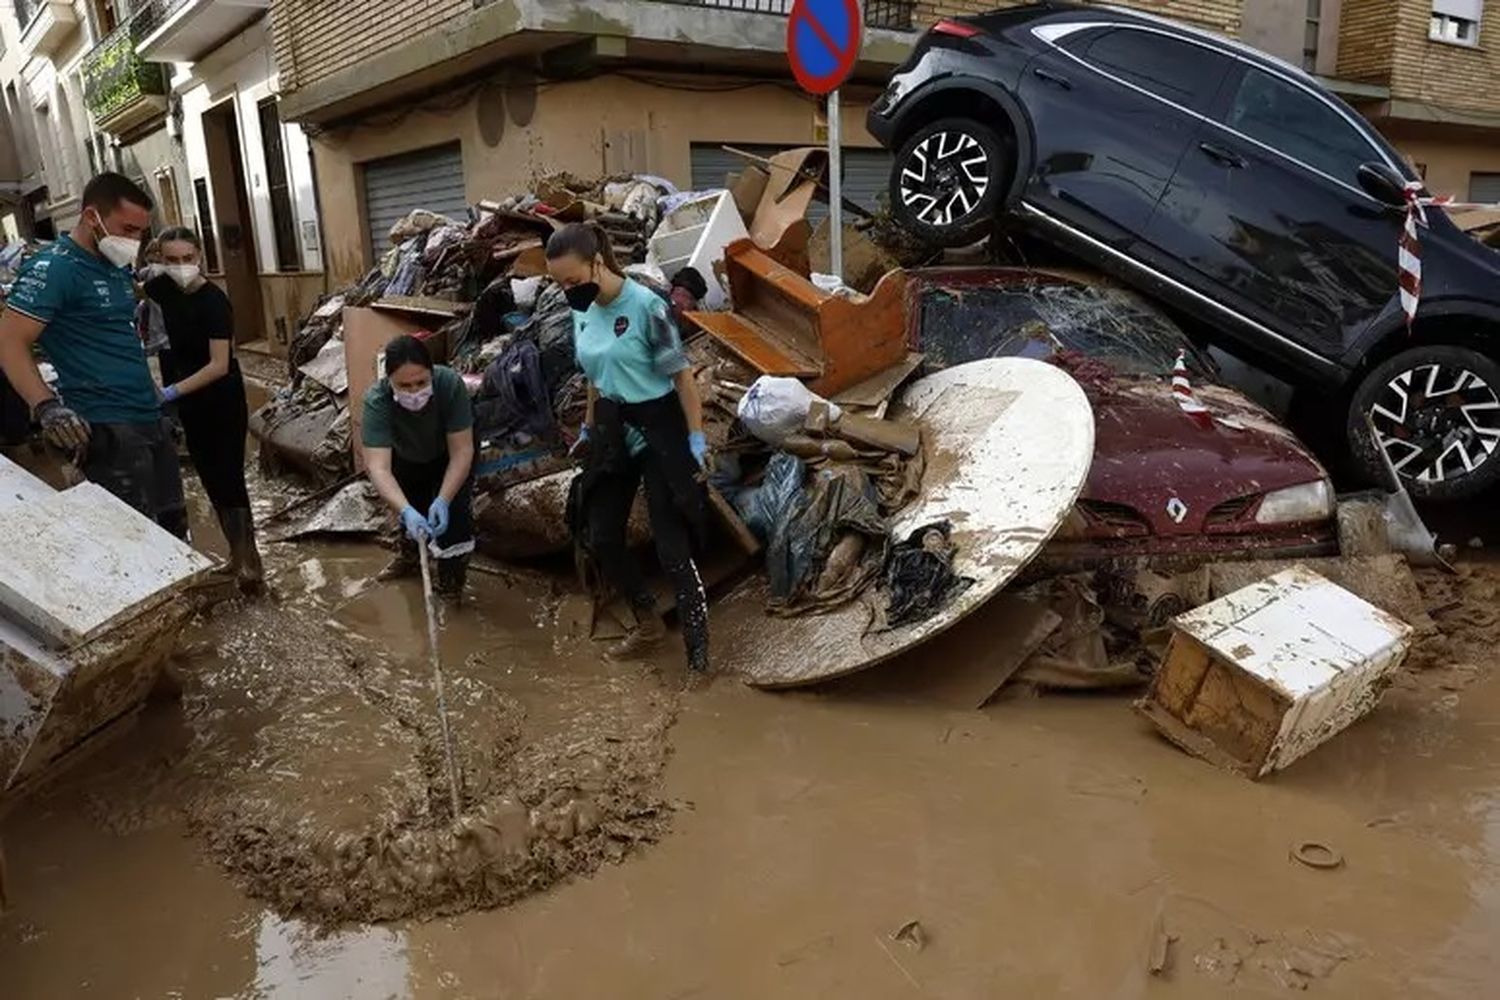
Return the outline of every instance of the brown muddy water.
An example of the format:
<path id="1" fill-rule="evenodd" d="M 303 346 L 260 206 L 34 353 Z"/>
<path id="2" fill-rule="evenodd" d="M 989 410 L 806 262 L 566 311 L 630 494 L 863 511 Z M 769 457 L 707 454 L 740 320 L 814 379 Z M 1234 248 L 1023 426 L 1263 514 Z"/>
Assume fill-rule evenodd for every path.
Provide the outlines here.
<path id="1" fill-rule="evenodd" d="M 183 697 L 151 706 L 139 725 L 0 818 L 13 909 L 0 918 L 0 997 L 464 998 L 581 997 L 1262 997 L 1301 991 L 1332 998 L 1500 996 L 1500 567 L 1471 563 L 1458 578 L 1423 577 L 1425 596 L 1447 634 L 1422 649 L 1376 713 L 1284 773 L 1257 784 L 1220 772 L 1161 741 L 1121 697 L 1008 697 L 980 712 L 949 711 L 924 690 L 924 676 L 999 642 L 980 614 L 913 655 L 815 692 L 759 694 L 728 678 L 682 694 L 678 649 L 643 667 L 607 667 L 573 628 L 555 588 L 533 576 L 472 576 L 470 606 L 450 618 L 443 640 L 464 774 L 465 822 L 452 829 L 435 747 L 418 585 L 371 582 L 386 556 L 372 544 L 276 545 L 272 559 L 280 605 L 225 605 L 196 628 L 178 661 Z M 1344 867 L 1315 871 L 1289 857 L 1294 844 L 1312 839 L 1339 850 Z"/>

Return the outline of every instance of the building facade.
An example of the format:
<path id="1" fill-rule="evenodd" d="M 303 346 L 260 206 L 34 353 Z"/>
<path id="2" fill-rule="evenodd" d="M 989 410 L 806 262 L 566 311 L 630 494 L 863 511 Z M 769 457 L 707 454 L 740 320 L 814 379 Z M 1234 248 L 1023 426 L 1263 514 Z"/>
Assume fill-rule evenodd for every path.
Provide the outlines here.
<path id="1" fill-rule="evenodd" d="M 1492 1 L 1487 13 L 1485 0 L 1344 0 L 1343 29 L 1338 65 L 1340 75 L 1381 88 L 1385 93 L 1356 105 L 1417 165 L 1433 193 L 1486 202 L 1500 202 L 1500 47 L 1500 5 Z"/>

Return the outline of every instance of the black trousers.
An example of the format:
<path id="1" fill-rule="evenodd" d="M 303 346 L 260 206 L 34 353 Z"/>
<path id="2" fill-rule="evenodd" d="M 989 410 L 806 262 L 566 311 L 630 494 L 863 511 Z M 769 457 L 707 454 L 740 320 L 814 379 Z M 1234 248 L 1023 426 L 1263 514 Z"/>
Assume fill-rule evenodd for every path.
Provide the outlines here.
<path id="1" fill-rule="evenodd" d="M 434 499 L 439 495 L 448 464 L 447 454 L 431 462 L 411 462 L 392 452 L 392 473 L 411 505 L 425 517 Z M 463 557 L 473 552 L 474 542 L 472 503 L 473 478 L 472 474 L 450 504 L 450 523 L 447 531 L 436 539 L 439 559 Z"/>
<path id="2" fill-rule="evenodd" d="M 93 423 L 82 467 L 85 476 L 178 537 L 187 539 L 188 522 L 177 452 L 169 422 L 162 418 L 150 423 Z"/>
<path id="3" fill-rule="evenodd" d="M 613 430 L 601 433 L 601 454 L 592 456 L 584 475 L 588 486 L 581 497 L 587 528 L 586 543 L 606 578 L 639 614 L 655 614 L 655 602 L 637 560 L 627 547 L 627 524 L 636 493 L 644 485 L 651 530 L 660 564 L 673 583 L 689 667 L 696 670 L 707 669 L 709 632 L 706 594 L 693 555 L 694 537 L 701 537 L 702 526 L 691 523 L 685 509 L 700 516 L 703 488 L 690 474 L 696 465 L 688 452 L 686 426 L 671 426 L 682 419 L 680 407 L 673 395 L 669 409 L 659 407 L 660 417 L 648 412 L 641 424 L 650 445 L 638 455 L 627 454 L 622 435 Z M 595 413 L 599 425 L 606 428 L 615 415 L 601 405 Z M 666 434 L 657 433 L 660 424 L 667 424 Z"/>
<path id="4" fill-rule="evenodd" d="M 246 454 L 248 427 L 248 407 L 243 380 L 237 372 L 219 380 L 203 390 L 180 399 L 177 408 L 186 439 L 187 448 L 206 493 L 217 510 L 250 508 L 250 501 L 246 481 Z"/>

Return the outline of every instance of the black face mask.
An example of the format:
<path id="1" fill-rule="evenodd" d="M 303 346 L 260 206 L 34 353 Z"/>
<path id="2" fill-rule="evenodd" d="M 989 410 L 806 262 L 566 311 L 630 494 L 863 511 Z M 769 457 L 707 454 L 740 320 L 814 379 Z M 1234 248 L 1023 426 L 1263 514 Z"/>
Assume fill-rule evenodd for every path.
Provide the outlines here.
<path id="1" fill-rule="evenodd" d="M 600 293 L 599 283 L 590 281 L 565 289 L 565 296 L 571 308 L 576 311 L 585 311 L 594 303 Z"/>

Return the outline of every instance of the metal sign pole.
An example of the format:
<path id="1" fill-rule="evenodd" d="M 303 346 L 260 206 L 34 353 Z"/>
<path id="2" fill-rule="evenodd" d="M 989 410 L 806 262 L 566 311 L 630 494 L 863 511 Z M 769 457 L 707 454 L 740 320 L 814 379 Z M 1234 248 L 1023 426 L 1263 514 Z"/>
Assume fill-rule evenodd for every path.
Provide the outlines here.
<path id="1" fill-rule="evenodd" d="M 830 211 L 830 265 L 832 274 L 841 280 L 844 276 L 842 239 L 843 227 L 840 90 L 834 89 L 827 98 Z"/>

